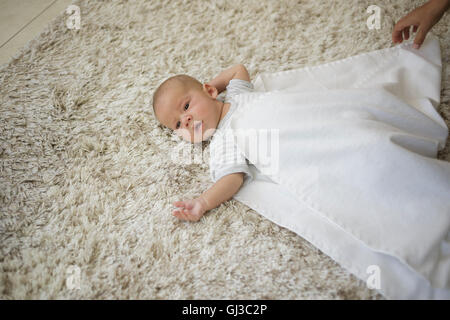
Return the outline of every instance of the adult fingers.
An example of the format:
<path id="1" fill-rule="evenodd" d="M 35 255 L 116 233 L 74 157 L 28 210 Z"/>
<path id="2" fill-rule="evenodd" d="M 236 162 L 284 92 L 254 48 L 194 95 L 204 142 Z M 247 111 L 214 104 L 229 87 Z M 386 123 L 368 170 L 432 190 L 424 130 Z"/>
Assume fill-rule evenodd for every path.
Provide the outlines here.
<path id="1" fill-rule="evenodd" d="M 410 32 L 410 28 L 409 26 L 403 29 L 403 31 L 404 39 L 407 40 L 409 39 Z"/>
<path id="2" fill-rule="evenodd" d="M 403 37 L 402 30 L 395 30 L 395 28 L 392 34 L 392 39 L 393 43 L 401 43 L 403 41 Z"/>
<path id="3" fill-rule="evenodd" d="M 410 24 L 408 20 L 406 17 L 401 19 L 395 24 L 392 34 L 392 41 L 395 43 L 401 43 L 403 40 L 403 31 L 407 26 L 409 29 Z"/>
<path id="4" fill-rule="evenodd" d="M 430 29 L 431 28 L 427 25 L 420 25 L 418 31 L 414 40 L 414 47 L 417 49 L 422 45 L 428 32 Z"/>

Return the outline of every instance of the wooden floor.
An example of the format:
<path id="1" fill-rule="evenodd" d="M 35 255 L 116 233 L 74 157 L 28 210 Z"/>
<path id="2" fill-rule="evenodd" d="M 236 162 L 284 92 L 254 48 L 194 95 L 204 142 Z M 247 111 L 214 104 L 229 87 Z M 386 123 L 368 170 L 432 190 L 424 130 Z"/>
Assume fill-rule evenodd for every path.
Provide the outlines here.
<path id="1" fill-rule="evenodd" d="M 67 8 L 72 2 L 72 0 L 0 0 L 0 65 L 6 64 L 14 54 L 29 41 L 36 37 L 45 27 L 48 23 Z"/>

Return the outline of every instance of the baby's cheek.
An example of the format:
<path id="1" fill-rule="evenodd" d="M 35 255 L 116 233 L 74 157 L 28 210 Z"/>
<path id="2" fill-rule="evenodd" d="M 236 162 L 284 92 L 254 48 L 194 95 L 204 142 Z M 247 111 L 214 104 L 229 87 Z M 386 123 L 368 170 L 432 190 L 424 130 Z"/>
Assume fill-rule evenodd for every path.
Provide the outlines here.
<path id="1" fill-rule="evenodd" d="M 188 142 L 192 142 L 193 138 L 192 138 L 189 130 L 187 129 L 179 129 L 175 131 L 177 135 L 181 137 L 184 140 Z"/>

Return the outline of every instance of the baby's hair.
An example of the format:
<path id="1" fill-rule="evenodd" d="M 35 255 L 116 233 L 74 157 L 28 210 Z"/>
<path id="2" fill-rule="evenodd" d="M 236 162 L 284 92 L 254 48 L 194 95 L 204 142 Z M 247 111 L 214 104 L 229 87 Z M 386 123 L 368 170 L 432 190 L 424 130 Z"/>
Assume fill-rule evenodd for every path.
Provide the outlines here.
<path id="1" fill-rule="evenodd" d="M 153 112 L 156 118 L 156 107 L 161 96 L 163 96 L 173 84 L 177 82 L 182 85 L 186 88 L 197 88 L 201 89 L 203 84 L 196 79 L 190 76 L 181 74 L 170 77 L 163 82 L 159 86 L 155 91 L 153 95 Z"/>

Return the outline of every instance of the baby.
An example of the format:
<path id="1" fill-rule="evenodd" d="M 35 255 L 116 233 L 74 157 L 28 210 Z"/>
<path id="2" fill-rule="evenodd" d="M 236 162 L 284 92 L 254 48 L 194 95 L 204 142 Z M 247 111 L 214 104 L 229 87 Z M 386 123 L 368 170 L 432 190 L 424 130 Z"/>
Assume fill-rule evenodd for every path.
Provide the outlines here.
<path id="1" fill-rule="evenodd" d="M 222 136 L 229 124 L 231 116 L 236 106 L 233 102 L 233 97 L 239 94 L 253 91 L 248 71 L 241 63 L 225 70 L 208 83 L 202 84 L 197 80 L 187 75 L 178 75 L 165 80 L 156 90 L 153 97 L 153 108 L 155 116 L 161 124 L 170 129 L 187 141 L 196 143 L 207 140 L 215 135 L 210 144 L 211 158 L 210 164 L 211 176 L 215 184 L 195 199 L 175 202 L 174 204 L 178 209 L 173 211 L 173 215 L 181 220 L 197 221 L 208 211 L 215 208 L 235 195 L 242 185 L 246 175 L 251 176 L 246 158 L 236 150 L 236 145 L 231 145 L 216 136 Z M 217 99 L 218 95 L 225 90 L 228 90 L 224 102 Z M 234 148 L 232 161 L 231 162 L 225 151 Z"/>

